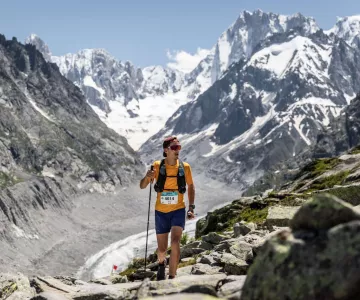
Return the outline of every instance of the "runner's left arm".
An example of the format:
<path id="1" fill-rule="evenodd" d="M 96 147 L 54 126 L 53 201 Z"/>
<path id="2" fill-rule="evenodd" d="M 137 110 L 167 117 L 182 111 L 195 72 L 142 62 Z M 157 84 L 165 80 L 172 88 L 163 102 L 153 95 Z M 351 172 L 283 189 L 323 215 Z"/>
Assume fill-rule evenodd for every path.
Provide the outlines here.
<path id="1" fill-rule="evenodd" d="M 189 205 L 190 205 L 194 204 L 195 198 L 195 188 L 194 184 L 190 184 L 189 186 L 188 184 L 188 193 Z"/>
<path id="2" fill-rule="evenodd" d="M 185 169 L 185 176 L 188 187 L 188 194 L 189 206 L 193 204 L 194 204 L 195 200 L 195 187 L 192 176 L 192 172 L 191 168 L 189 164 L 187 164 L 187 166 Z"/>

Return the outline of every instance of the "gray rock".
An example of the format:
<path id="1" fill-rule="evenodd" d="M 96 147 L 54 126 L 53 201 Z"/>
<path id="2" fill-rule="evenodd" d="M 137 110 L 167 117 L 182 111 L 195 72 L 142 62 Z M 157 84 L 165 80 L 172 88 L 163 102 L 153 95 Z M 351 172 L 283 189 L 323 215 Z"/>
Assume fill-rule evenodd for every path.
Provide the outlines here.
<path id="1" fill-rule="evenodd" d="M 265 225 L 270 226 L 277 226 L 282 227 L 289 226 L 289 222 L 293 217 L 300 207 L 288 206 L 270 206 L 268 212 L 267 219 L 266 217 Z"/>
<path id="2" fill-rule="evenodd" d="M 229 250 L 232 245 L 232 244 L 226 241 L 221 243 L 220 244 L 215 246 L 214 249 L 214 251 L 221 253 L 225 252 L 229 252 Z"/>
<path id="3" fill-rule="evenodd" d="M 75 280 L 75 285 L 84 285 L 88 284 L 88 283 L 82 280 Z"/>
<path id="4" fill-rule="evenodd" d="M 238 281 L 244 281 L 245 283 L 246 275 L 230 275 L 226 277 L 222 282 L 224 284 L 229 282 Z"/>
<path id="5" fill-rule="evenodd" d="M 30 299 L 33 300 L 69 300 L 69 294 L 67 297 L 66 295 L 62 293 L 52 292 L 43 292 L 39 294 L 32 298 Z"/>
<path id="6" fill-rule="evenodd" d="M 142 299 L 150 295 L 150 283 L 149 285 L 150 279 L 148 278 L 146 278 L 142 283 L 136 292 L 136 299 Z"/>
<path id="7" fill-rule="evenodd" d="M 255 245 L 259 243 L 265 239 L 265 234 L 262 236 L 261 236 L 257 234 L 253 234 L 253 232 L 248 234 L 247 235 L 240 238 L 239 240 L 243 241 L 252 245 Z"/>
<path id="8" fill-rule="evenodd" d="M 144 300 L 154 300 L 158 299 L 171 300 L 214 300 L 218 299 L 218 297 L 214 297 L 210 295 L 201 293 L 190 293 L 192 294 L 186 293 L 179 293 L 171 295 L 166 295 L 154 297 L 145 298 Z"/>
<path id="9" fill-rule="evenodd" d="M 224 271 L 229 275 L 244 275 L 246 274 L 249 267 L 249 265 L 243 260 L 237 258 L 233 255 L 228 253 L 224 253 L 222 256 L 221 261 L 223 263 L 224 267 Z"/>
<path id="10" fill-rule="evenodd" d="M 351 205 L 330 194 L 319 194 L 314 196 L 313 195 L 313 200 L 303 205 L 294 217 L 290 225 L 293 230 L 325 230 L 342 223 L 354 220 L 360 220 L 360 213 L 355 210 Z"/>
<path id="11" fill-rule="evenodd" d="M 207 264 L 198 263 L 192 266 L 191 274 L 196 275 L 210 275 L 219 274 L 221 269 L 221 267 L 213 266 L 211 266 Z"/>
<path id="12" fill-rule="evenodd" d="M 181 247 L 181 249 L 194 248 L 199 248 L 199 246 L 201 242 L 202 241 L 195 241 L 190 243 L 189 243 Z"/>
<path id="13" fill-rule="evenodd" d="M 252 245 L 242 241 L 237 242 L 237 243 L 230 247 L 230 251 L 235 257 L 245 261 L 249 254 L 247 253 L 251 252 L 252 254 Z"/>
<path id="14" fill-rule="evenodd" d="M 164 294 L 177 293 L 191 286 L 196 285 L 209 285 L 215 288 L 220 280 L 226 279 L 226 274 L 217 274 L 215 275 L 203 275 L 201 276 L 197 275 L 193 275 L 177 277 L 171 280 L 157 281 L 150 281 L 151 292 L 155 295 L 160 295 Z"/>
<path id="15" fill-rule="evenodd" d="M 360 205 L 356 206 L 354 208 L 359 214 L 360 212 Z"/>
<path id="16" fill-rule="evenodd" d="M 190 275 L 191 274 L 192 268 L 193 266 L 191 265 L 189 266 L 187 266 L 177 269 L 177 275 L 176 275 L 177 277 Z"/>
<path id="17" fill-rule="evenodd" d="M 143 280 L 147 278 L 154 279 L 156 276 L 156 272 L 148 270 L 144 271 L 145 270 L 137 270 L 136 272 L 128 276 L 130 281 L 139 280 Z"/>
<path id="18" fill-rule="evenodd" d="M 189 257 L 192 257 L 197 254 L 204 252 L 204 249 L 198 248 L 184 248 L 186 249 L 181 249 L 180 252 L 180 257 L 181 259 Z"/>
<path id="19" fill-rule="evenodd" d="M 103 278 L 96 278 L 98 279 L 94 279 L 90 280 L 90 283 L 94 283 L 104 285 L 109 285 L 114 283 L 111 280 Z"/>
<path id="20" fill-rule="evenodd" d="M 344 110 L 342 114 L 333 122 L 329 123 L 329 127 L 320 134 L 314 149 L 314 157 L 316 158 L 333 157 L 339 155 L 356 146 L 360 143 L 359 135 L 360 127 L 359 109 L 360 105 L 360 94 L 356 91 L 357 95 Z M 335 49 L 334 55 L 337 57 L 334 61 L 336 65 L 333 66 L 332 70 L 336 73 L 334 78 L 339 76 L 339 78 L 334 79 L 340 84 L 344 84 L 337 80 L 346 72 L 343 68 L 347 69 L 346 64 L 338 59 L 340 57 L 347 59 L 349 52 L 342 47 Z M 344 82 L 344 79 L 340 80 Z"/>
<path id="21" fill-rule="evenodd" d="M 242 240 L 242 237 L 238 238 L 235 238 L 227 239 L 223 241 L 214 247 L 214 251 L 221 253 L 222 252 L 230 252 L 230 247 L 240 240 Z"/>
<path id="22" fill-rule="evenodd" d="M 127 276 L 116 275 L 111 277 L 111 282 L 112 284 L 123 283 L 127 283 L 128 281 Z"/>
<path id="23" fill-rule="evenodd" d="M 198 257 L 197 263 L 208 264 L 214 266 L 219 265 L 221 262 L 221 254 L 217 252 L 212 252 L 208 255 L 202 255 L 199 259 Z"/>
<path id="24" fill-rule="evenodd" d="M 210 233 L 204 236 L 202 236 L 202 240 L 205 242 L 216 245 L 223 241 L 227 239 L 226 237 L 218 234 L 214 232 L 210 232 Z"/>
<path id="25" fill-rule="evenodd" d="M 256 224 L 252 223 L 246 223 L 242 222 L 240 223 L 235 223 L 234 226 L 234 236 L 235 238 L 243 235 L 244 236 L 248 234 L 248 233 L 257 229 Z"/>
<path id="26" fill-rule="evenodd" d="M 59 280 L 65 284 L 68 285 L 76 285 L 76 283 L 75 283 L 77 279 L 75 277 L 67 276 L 54 276 L 54 278 Z"/>
<path id="27" fill-rule="evenodd" d="M 246 276 L 242 275 L 244 276 L 238 276 L 237 280 L 232 281 L 226 283 L 221 286 L 217 294 L 218 297 L 223 297 L 229 299 L 240 299 L 242 289 L 246 279 Z"/>
<path id="28" fill-rule="evenodd" d="M 181 262 L 188 262 L 193 260 L 195 258 L 191 257 L 185 257 L 187 258 L 183 258 L 182 257 Z"/>
<path id="29" fill-rule="evenodd" d="M 188 293 L 190 294 L 199 293 L 216 297 L 217 295 L 216 291 L 214 287 L 210 285 L 193 285 L 181 291 L 181 293 Z"/>
<path id="30" fill-rule="evenodd" d="M 0 298 L 3 299 L 19 300 L 28 299 L 32 298 L 35 294 L 35 290 L 30 287 L 30 283 L 27 277 L 21 273 L 12 274 L 10 273 L 0 273 Z"/>
<path id="31" fill-rule="evenodd" d="M 51 292 L 55 289 L 62 292 L 67 293 L 74 293 L 79 292 L 82 286 L 68 285 L 59 280 L 54 278 L 50 276 L 46 276 L 42 277 L 43 276 L 38 276 L 32 280 L 35 282 L 35 283 L 42 291 L 47 292 Z"/>
<path id="32" fill-rule="evenodd" d="M 147 264 L 147 268 L 151 270 L 152 271 L 156 271 L 158 268 L 158 264 L 159 266 L 158 261 L 157 261 L 152 263 L 148 265 Z"/>
<path id="33" fill-rule="evenodd" d="M 332 300 L 339 299 L 357 299 L 360 292 L 360 274 L 359 270 L 360 252 L 360 221 L 356 220 L 337 225 L 320 234 L 311 235 L 305 235 L 300 231 L 292 233 L 287 231 L 279 232 L 265 243 L 250 269 L 243 289 L 242 300 L 257 299 L 276 299 L 280 300 L 291 299 L 305 299 L 309 300 L 322 299 Z M 325 228 L 337 222 L 331 221 L 323 224 L 319 227 L 314 228 Z M 336 202 L 337 212 L 343 212 L 345 208 L 338 208 L 340 202 Z M 355 216 L 351 213 L 346 213 L 350 221 Z M 335 214 L 343 220 L 345 214 Z M 311 217 L 315 215 L 311 210 L 307 210 Z M 313 206 L 314 211 L 318 211 L 318 206 Z M 329 206 L 324 206 L 325 212 Z M 310 221 L 312 225 L 314 221 Z"/>
<path id="34" fill-rule="evenodd" d="M 243 234 L 241 234 L 240 223 L 235 223 L 233 227 L 234 233 L 234 237 L 238 237 Z"/>
<path id="35" fill-rule="evenodd" d="M 206 264 L 211 265 L 215 263 L 214 257 L 210 255 L 204 255 L 202 256 L 196 261 L 202 264 Z"/>
<path id="36" fill-rule="evenodd" d="M 210 243 L 203 241 L 201 241 L 198 247 L 199 248 L 206 250 L 212 250 L 214 247 L 214 245 Z"/>
<path id="37" fill-rule="evenodd" d="M 141 286 L 142 282 L 130 282 L 128 283 L 124 283 L 109 285 L 90 284 L 83 286 L 79 286 L 79 290 L 75 293 L 70 293 L 71 299 L 77 300 L 92 299 L 129 299 L 132 290 L 137 290 Z"/>

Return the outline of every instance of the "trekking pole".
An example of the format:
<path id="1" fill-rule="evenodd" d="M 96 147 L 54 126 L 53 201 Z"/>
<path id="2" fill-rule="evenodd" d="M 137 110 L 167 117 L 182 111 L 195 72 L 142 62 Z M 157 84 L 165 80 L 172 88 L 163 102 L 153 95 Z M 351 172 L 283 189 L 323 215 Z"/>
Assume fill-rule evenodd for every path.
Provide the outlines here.
<path id="1" fill-rule="evenodd" d="M 153 180 L 151 179 L 150 183 L 149 200 L 148 214 L 147 227 L 146 245 L 145 254 L 145 270 L 144 270 L 146 273 L 146 266 L 147 254 L 148 238 L 149 223 L 150 211 L 151 196 L 152 182 Z M 151 170 L 153 170 L 153 164 L 151 167 Z"/>

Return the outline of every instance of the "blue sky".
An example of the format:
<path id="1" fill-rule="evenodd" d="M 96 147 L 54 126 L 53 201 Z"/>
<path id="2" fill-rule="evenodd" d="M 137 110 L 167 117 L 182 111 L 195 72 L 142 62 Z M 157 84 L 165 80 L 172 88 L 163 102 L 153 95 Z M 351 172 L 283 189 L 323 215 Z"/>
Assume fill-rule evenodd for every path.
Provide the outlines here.
<path id="1" fill-rule="evenodd" d="M 241 11 L 246 10 L 252 11 L 259 8 L 265 12 L 288 14 L 299 12 L 305 15 L 314 17 L 321 28 L 328 29 L 334 25 L 337 17 L 360 14 L 360 0 L 335 1 L 313 0 L 290 1 L 280 0 L 183 0 L 179 1 L 163 0 L 134 0 L 130 1 L 120 0 L 97 1 L 89 0 L 64 0 L 58 1 L 46 0 L 23 1 L 17 0 L 0 0 L 1 13 L 0 24 L 0 33 L 4 34 L 9 39 L 15 36 L 22 42 L 30 33 L 37 33 L 49 46 L 54 55 L 60 55 L 86 48 L 104 48 L 117 58 L 121 60 L 128 60 L 140 67 L 157 64 L 166 65 L 169 61 L 167 54 L 168 49 L 173 54 L 181 50 L 195 54 L 199 48 L 209 49 L 213 46 L 221 33 L 233 23 Z"/>

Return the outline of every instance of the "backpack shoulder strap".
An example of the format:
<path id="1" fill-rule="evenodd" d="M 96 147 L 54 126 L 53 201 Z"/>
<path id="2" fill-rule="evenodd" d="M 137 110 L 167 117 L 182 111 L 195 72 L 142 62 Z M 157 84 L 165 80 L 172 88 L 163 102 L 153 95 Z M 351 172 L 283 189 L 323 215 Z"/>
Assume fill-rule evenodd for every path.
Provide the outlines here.
<path id="1" fill-rule="evenodd" d="M 185 172 L 185 168 L 183 162 L 179 160 L 179 164 L 177 178 L 178 189 L 181 194 L 185 193 L 186 191 L 186 187 Z"/>
<path id="2" fill-rule="evenodd" d="M 158 192 L 162 192 L 164 189 L 164 187 L 167 175 L 166 176 L 166 172 L 165 159 L 162 159 L 160 163 L 159 169 L 159 173 L 157 175 L 157 180 L 155 185 L 154 186 L 155 191 Z"/>

